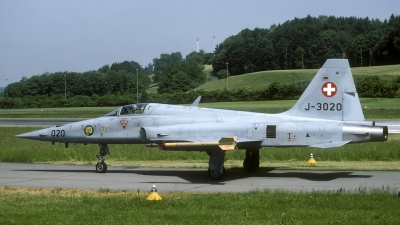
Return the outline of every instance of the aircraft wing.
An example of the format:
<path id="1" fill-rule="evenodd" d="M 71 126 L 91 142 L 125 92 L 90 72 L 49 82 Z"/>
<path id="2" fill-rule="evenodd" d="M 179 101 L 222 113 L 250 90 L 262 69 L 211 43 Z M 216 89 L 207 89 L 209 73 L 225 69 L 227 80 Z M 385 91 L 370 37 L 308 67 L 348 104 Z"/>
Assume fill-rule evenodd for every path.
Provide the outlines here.
<path id="1" fill-rule="evenodd" d="M 142 127 L 140 131 L 140 138 L 144 141 L 158 144 L 150 144 L 145 146 L 152 147 L 159 147 L 160 150 L 170 150 L 201 151 L 216 145 L 222 150 L 229 150 L 238 149 L 238 145 L 241 149 L 244 146 L 253 146 L 260 147 L 262 140 L 257 140 L 246 138 L 246 136 L 233 133 L 231 127 L 225 124 L 226 128 L 222 129 L 218 129 L 214 124 L 213 129 L 205 129 L 203 128 L 213 126 L 209 124 L 198 124 L 194 130 L 192 125 L 186 125 L 182 124 L 180 125 L 159 126 L 147 127 Z M 192 126 L 192 130 L 188 128 Z"/>
<path id="2" fill-rule="evenodd" d="M 241 130 L 237 128 L 244 124 L 238 123 L 221 123 L 219 124 L 201 123 L 199 124 L 186 124 L 159 126 L 141 127 L 140 134 L 141 139 L 143 142 L 162 143 L 160 142 L 169 143 L 176 143 L 176 146 L 182 147 L 185 145 L 187 150 L 193 150 L 210 144 L 212 145 L 229 140 L 234 137 L 235 146 L 237 145 L 241 148 L 247 146 L 256 147 L 260 147 L 262 140 L 248 138 L 247 130 Z M 186 143 L 184 144 L 177 144 L 179 143 Z"/>
<path id="3" fill-rule="evenodd" d="M 235 136 L 225 137 L 206 137 L 188 137 L 184 138 L 168 137 L 163 137 L 152 139 L 153 142 L 157 142 L 162 144 L 146 144 L 147 147 L 159 147 L 160 150 L 183 150 L 188 151 L 205 149 L 214 146 L 218 146 L 222 150 L 233 150 L 238 149 L 237 145 L 256 146 L 260 146 L 261 142 L 260 140 L 255 140 L 244 138 L 239 138 Z"/>

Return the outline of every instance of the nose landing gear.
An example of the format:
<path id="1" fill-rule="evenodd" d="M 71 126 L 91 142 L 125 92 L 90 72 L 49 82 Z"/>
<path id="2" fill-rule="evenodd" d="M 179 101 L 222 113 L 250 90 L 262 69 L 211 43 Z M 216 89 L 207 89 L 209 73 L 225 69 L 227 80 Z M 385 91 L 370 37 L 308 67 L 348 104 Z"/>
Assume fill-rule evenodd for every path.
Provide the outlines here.
<path id="1" fill-rule="evenodd" d="M 104 156 L 110 154 L 108 148 L 109 147 L 105 144 L 99 144 L 100 150 L 99 149 L 99 154 L 97 155 L 96 156 L 98 160 L 98 163 L 96 165 L 96 172 L 99 173 L 106 173 L 107 171 L 107 164 L 105 162 Z"/>

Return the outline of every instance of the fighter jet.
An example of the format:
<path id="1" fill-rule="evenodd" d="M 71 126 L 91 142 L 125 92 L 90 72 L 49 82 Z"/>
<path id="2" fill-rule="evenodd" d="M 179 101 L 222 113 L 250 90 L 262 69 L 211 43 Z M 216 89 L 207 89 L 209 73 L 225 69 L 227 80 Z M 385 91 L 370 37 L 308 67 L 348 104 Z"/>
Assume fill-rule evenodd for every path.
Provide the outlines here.
<path id="1" fill-rule="evenodd" d="M 143 144 L 149 147 L 156 147 L 164 151 L 205 151 L 209 156 L 208 175 L 213 179 L 221 179 L 225 174 L 224 164 L 225 152 L 237 149 L 242 149 L 246 152 L 243 166 L 246 171 L 253 172 L 259 168 L 259 150 L 263 147 L 299 147 L 330 148 L 339 147 L 349 143 L 370 142 L 382 142 L 388 140 L 388 128 L 384 126 L 375 126 L 375 122 L 365 120 L 348 61 L 344 59 L 329 59 L 318 72 L 299 99 L 290 110 L 277 114 L 268 114 L 240 111 L 205 108 L 199 107 L 200 96 L 189 106 L 149 103 L 137 103 L 123 106 L 101 117 L 43 129 L 18 135 L 15 137 L 43 141 L 65 143 L 65 148 L 70 143 L 99 144 L 99 152 L 97 156 L 96 172 L 104 173 L 108 170 L 104 157 L 110 153 L 108 144 Z"/>

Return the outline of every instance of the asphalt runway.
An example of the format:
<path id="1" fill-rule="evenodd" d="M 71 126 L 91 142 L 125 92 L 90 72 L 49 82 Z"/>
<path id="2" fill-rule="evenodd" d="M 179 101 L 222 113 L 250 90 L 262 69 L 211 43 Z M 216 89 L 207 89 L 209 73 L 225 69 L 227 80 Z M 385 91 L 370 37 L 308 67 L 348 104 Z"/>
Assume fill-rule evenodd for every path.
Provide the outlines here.
<path id="1" fill-rule="evenodd" d="M 336 191 L 340 190 L 368 192 L 376 190 L 388 190 L 397 193 L 400 189 L 400 173 L 396 171 L 306 171 L 276 170 L 272 168 L 261 168 L 255 173 L 246 173 L 242 168 L 227 169 L 225 178 L 220 181 L 213 181 L 208 178 L 206 169 L 189 169 L 130 167 L 119 167 L 109 166 L 107 173 L 103 174 L 95 173 L 95 166 L 12 163 L 0 163 L 0 186 L 15 187 L 40 188 L 85 189 L 94 190 L 107 189 L 112 191 L 123 190 L 145 192 L 149 192 L 153 184 L 156 185 L 159 193 L 172 191 L 185 192 L 245 192 L 268 189 L 273 190 L 277 189 L 298 192 L 304 191 L 308 192 L 315 191 Z"/>
<path id="2" fill-rule="evenodd" d="M 57 118 L 53 119 L 43 118 L 4 118 L 0 119 L 0 127 L 49 127 L 56 126 L 79 121 L 83 120 L 85 119 L 73 118 Z M 400 120 L 375 120 L 377 126 L 388 126 L 389 133 L 400 133 Z"/>

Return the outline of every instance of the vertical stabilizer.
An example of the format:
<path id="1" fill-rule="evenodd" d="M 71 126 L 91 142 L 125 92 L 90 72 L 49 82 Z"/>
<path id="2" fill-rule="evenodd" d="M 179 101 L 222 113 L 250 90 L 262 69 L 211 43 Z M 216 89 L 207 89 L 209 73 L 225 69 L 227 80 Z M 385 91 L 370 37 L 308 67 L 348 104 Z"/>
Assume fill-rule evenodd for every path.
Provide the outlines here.
<path id="1" fill-rule="evenodd" d="M 347 59 L 328 59 L 315 76 L 297 102 L 288 112 L 292 116 L 325 119 L 347 121 L 360 121 L 364 120 L 364 117 L 349 64 Z"/>

